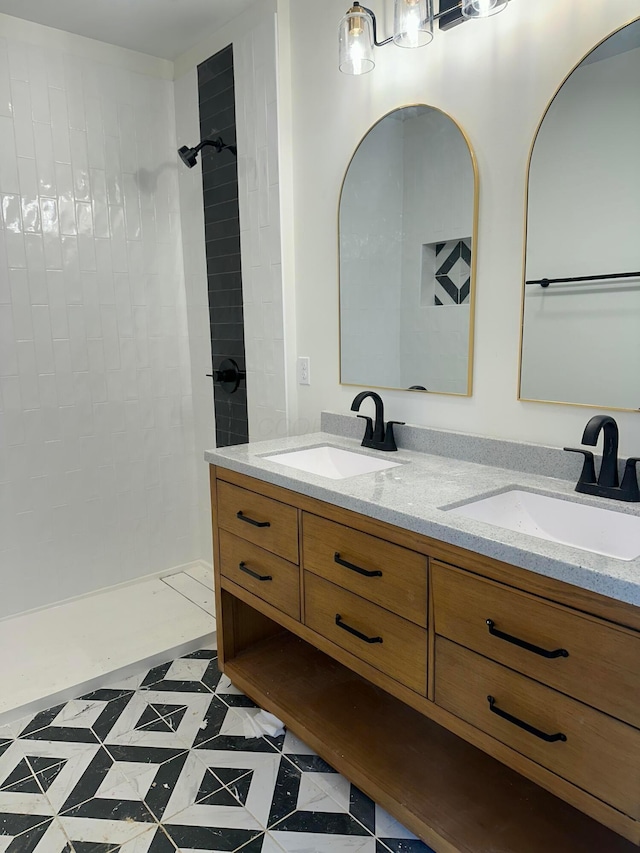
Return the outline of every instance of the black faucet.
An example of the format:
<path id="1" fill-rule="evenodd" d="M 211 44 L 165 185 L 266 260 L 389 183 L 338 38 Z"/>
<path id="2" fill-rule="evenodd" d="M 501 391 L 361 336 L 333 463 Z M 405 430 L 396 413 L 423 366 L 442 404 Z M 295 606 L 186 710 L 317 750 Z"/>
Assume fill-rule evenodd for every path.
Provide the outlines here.
<path id="1" fill-rule="evenodd" d="M 636 472 L 636 466 L 640 458 L 632 457 L 627 460 L 621 486 L 619 485 L 618 466 L 618 443 L 619 433 L 617 423 L 611 416 L 599 415 L 590 419 L 585 428 L 582 438 L 582 443 L 595 447 L 601 430 L 604 434 L 603 453 L 599 475 L 596 481 L 594 454 L 590 451 L 574 448 L 563 448 L 567 451 L 584 454 L 584 463 L 575 491 L 630 502 L 640 502 L 640 492 Z"/>
<path id="2" fill-rule="evenodd" d="M 390 421 L 385 425 L 384 420 L 384 410 L 382 398 L 375 392 L 368 391 L 357 394 L 352 403 L 351 411 L 359 411 L 362 401 L 369 396 L 375 403 L 375 425 L 370 417 L 362 415 L 357 415 L 366 421 L 365 431 L 361 446 L 384 451 L 397 451 L 393 428 L 394 424 L 403 425 L 404 422 Z"/>

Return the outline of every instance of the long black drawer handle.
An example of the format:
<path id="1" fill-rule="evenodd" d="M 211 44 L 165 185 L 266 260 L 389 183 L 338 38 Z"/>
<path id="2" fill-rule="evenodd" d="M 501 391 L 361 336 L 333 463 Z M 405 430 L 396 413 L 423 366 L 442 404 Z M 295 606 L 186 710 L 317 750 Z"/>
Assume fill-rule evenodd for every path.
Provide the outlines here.
<path id="1" fill-rule="evenodd" d="M 237 519 L 252 525 L 256 527 L 263 528 L 270 527 L 270 522 L 266 521 L 262 522 L 257 521 L 245 515 L 242 511 L 238 511 L 236 515 Z"/>
<path id="2" fill-rule="evenodd" d="M 506 641 L 545 658 L 550 659 L 561 657 L 566 658 L 569 656 L 569 652 L 563 648 L 552 650 L 547 650 L 526 641 L 503 632 L 495 628 L 495 624 L 492 619 L 487 619 L 486 623 L 489 629 L 490 634 L 498 638 Z"/>
<path id="3" fill-rule="evenodd" d="M 378 570 L 367 570 L 340 558 L 339 552 L 335 552 L 334 557 L 334 561 L 338 564 L 348 569 L 367 577 L 382 577 L 382 571 Z"/>
<path id="4" fill-rule="evenodd" d="M 239 569 L 259 581 L 271 581 L 273 578 L 269 575 L 261 575 L 255 572 L 247 567 L 244 561 L 239 563 Z"/>
<path id="5" fill-rule="evenodd" d="M 344 623 L 340 615 L 336 613 L 335 623 L 338 627 L 350 633 L 368 644 L 383 643 L 382 637 L 368 637 L 364 634 Z"/>
<path id="6" fill-rule="evenodd" d="M 548 734 L 540 730 L 512 715 L 496 707 L 495 702 L 495 698 L 490 695 L 487 698 L 489 705 L 489 710 L 493 713 L 544 741 L 549 743 L 558 742 L 566 742 L 568 737 L 562 733 Z"/>

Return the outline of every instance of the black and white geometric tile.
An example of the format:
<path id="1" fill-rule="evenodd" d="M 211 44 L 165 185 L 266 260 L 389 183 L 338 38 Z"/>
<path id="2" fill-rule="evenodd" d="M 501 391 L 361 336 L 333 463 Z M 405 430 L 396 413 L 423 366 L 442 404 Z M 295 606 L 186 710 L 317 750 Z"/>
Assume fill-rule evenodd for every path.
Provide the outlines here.
<path id="1" fill-rule="evenodd" d="M 219 672 L 215 650 L 205 648 L 121 683 L 108 686 L 0 729 L 0 853 L 166 853 L 208 851 L 255 853 L 430 853 L 429 849 L 289 732 L 278 737 L 252 737 L 250 721 L 260 710 Z"/>
<path id="2" fill-rule="evenodd" d="M 435 305 L 455 305 L 468 303 L 470 299 L 471 257 L 471 238 L 438 243 L 435 247 L 436 256 L 435 285 Z"/>

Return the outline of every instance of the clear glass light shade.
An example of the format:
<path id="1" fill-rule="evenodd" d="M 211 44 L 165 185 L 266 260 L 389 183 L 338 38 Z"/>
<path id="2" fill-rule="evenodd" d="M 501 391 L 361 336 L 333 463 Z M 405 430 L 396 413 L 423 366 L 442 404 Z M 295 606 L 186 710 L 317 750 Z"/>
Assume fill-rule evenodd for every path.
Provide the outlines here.
<path id="1" fill-rule="evenodd" d="M 373 43 L 372 22 L 368 13 L 349 11 L 340 22 L 339 31 L 339 68 L 341 72 L 353 75 L 360 75 L 371 71 L 375 65 L 373 57 Z"/>
<path id="2" fill-rule="evenodd" d="M 508 0 L 462 0 L 462 15 L 467 18 L 477 18 L 488 17 L 504 10 L 507 6 Z"/>
<path id="3" fill-rule="evenodd" d="M 406 48 L 414 48 L 421 47 L 429 43 L 433 38 L 433 5 L 432 0 L 395 0 L 394 13 L 394 33 L 393 40 L 396 45 Z"/>

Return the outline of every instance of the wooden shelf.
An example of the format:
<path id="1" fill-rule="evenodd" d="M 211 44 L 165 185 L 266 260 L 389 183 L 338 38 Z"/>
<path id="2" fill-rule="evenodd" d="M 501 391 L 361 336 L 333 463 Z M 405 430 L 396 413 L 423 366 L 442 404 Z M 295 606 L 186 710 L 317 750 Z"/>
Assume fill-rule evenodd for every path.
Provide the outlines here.
<path id="1" fill-rule="evenodd" d="M 280 717 L 286 725 L 324 758 L 439 853 L 592 853 L 637 853 L 639 848 L 367 681 L 291 633 L 285 632 L 249 646 L 223 664 L 226 675 L 260 705 Z"/>

